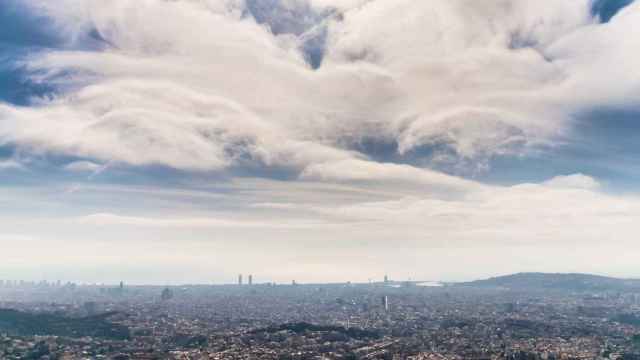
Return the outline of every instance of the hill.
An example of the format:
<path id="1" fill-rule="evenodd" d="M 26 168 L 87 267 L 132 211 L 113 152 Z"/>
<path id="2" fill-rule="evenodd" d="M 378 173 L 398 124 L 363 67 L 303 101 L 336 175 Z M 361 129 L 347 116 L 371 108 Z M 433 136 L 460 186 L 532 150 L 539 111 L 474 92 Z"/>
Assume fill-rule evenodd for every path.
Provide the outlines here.
<path id="1" fill-rule="evenodd" d="M 572 291 L 619 291 L 640 290 L 640 280 L 632 279 L 622 279 L 596 275 L 572 273 L 568 274 L 536 273 L 520 273 L 510 275 L 495 277 L 483 280 L 455 284 L 457 286 L 480 287 L 486 288 L 493 287 L 524 290 L 529 289 L 561 290 Z"/>
<path id="2" fill-rule="evenodd" d="M 0 309 L 0 332 L 21 336 L 48 335 L 68 337 L 83 337 L 87 336 L 108 338 L 113 339 L 128 339 L 130 335 L 127 327 L 109 322 L 107 318 L 115 314 L 113 313 L 108 313 L 96 316 L 79 318 L 71 318 L 53 314 L 37 314 L 27 313 L 9 309 Z"/>

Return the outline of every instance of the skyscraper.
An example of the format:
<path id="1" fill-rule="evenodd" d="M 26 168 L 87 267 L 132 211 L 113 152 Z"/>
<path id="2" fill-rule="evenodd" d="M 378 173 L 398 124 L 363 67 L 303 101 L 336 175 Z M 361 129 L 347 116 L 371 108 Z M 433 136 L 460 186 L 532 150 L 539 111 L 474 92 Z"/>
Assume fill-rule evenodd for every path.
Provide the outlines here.
<path id="1" fill-rule="evenodd" d="M 389 282 L 388 277 L 389 276 L 385 274 L 384 277 L 384 283 L 388 283 Z"/>
<path id="2" fill-rule="evenodd" d="M 253 283 L 253 277 L 251 273 L 249 276 L 248 274 L 248 285 L 252 285 Z"/>
<path id="3" fill-rule="evenodd" d="M 238 276 L 238 285 L 243 285 L 243 276 L 244 275 L 240 274 Z"/>
<path id="4" fill-rule="evenodd" d="M 383 307 L 385 311 L 388 311 L 389 309 L 388 296 L 383 296 L 381 300 L 382 304 Z"/>

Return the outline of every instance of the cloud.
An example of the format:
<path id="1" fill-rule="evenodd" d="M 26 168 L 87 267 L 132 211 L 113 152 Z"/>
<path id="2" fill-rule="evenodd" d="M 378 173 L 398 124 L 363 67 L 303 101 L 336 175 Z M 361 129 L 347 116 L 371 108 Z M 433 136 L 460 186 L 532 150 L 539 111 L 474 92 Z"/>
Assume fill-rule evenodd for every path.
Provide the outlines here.
<path id="1" fill-rule="evenodd" d="M 115 1 L 100 4 L 69 0 L 64 8 L 36 0 L 22 7 L 35 16 L 47 18 L 73 48 L 35 52 L 24 63 L 35 83 L 57 82 L 65 89 L 56 98 L 30 110 L 4 106 L 0 114 L 2 140 L 36 152 L 59 153 L 104 161 L 115 160 L 134 165 L 158 164 L 188 170 L 218 170 L 236 166 L 282 166 L 299 148 L 312 149 L 294 166 L 298 171 L 332 157 L 360 157 L 352 153 L 362 140 L 397 144 L 399 162 L 426 149 L 433 164 L 463 162 L 467 168 L 484 167 L 492 157 L 519 155 L 531 148 L 554 146 L 570 132 L 573 113 L 597 103 L 627 103 L 639 80 L 632 70 L 638 61 L 633 50 L 636 40 L 622 34 L 631 30 L 639 13 L 637 3 L 624 8 L 609 24 L 601 25 L 593 15 L 590 0 L 537 2 L 533 1 L 441 1 L 419 4 L 411 1 L 327 2 L 314 3 L 273 1 L 273 7 L 228 0 L 194 1 Z M 322 66 L 314 72 L 303 47 L 306 34 L 319 26 L 326 35 L 321 46 Z M 606 89 L 595 89 L 603 84 L 602 73 L 607 73 Z M 102 47 L 80 46 L 100 40 Z"/>
<path id="2" fill-rule="evenodd" d="M 30 171 L 27 188 L 0 189 L 0 194 L 19 219 L 0 214 L 10 233 L 38 233 L 35 238 L 61 237 L 89 253 L 97 242 L 108 251 L 112 239 L 138 240 L 141 254 L 148 239 L 166 239 L 166 248 L 154 249 L 159 264 L 175 253 L 198 257 L 203 243 L 216 252 L 233 251 L 225 266 L 245 257 L 247 243 L 267 243 L 265 254 L 251 254 L 251 261 L 266 268 L 268 254 L 285 264 L 338 273 L 334 262 L 351 271 L 357 271 L 347 258 L 359 256 L 371 271 L 385 265 L 424 264 L 421 255 L 443 268 L 455 263 L 457 253 L 469 263 L 497 270 L 507 262 L 499 249 L 528 249 L 561 268 L 563 255 L 548 255 L 560 248 L 584 245 L 585 257 L 598 258 L 602 244 L 633 250 L 634 219 L 640 216 L 639 199 L 608 194 L 608 182 L 590 169 L 576 169 L 551 156 L 568 143 L 585 145 L 577 135 L 578 116 L 600 108 L 636 108 L 640 90 L 640 38 L 632 36 L 640 20 L 640 3 L 582 0 L 437 0 L 425 2 L 406 0 L 208 0 L 16 1 L 0 4 L 0 38 L 12 51 L 0 59 L 0 72 L 16 72 L 0 84 L 25 84 L 16 98 L 0 88 L 0 156 L 11 160 L 0 161 L 0 168 L 27 167 Z M 519 163 L 520 185 L 498 173 L 490 185 L 482 175 L 499 161 Z M 548 159 L 545 169 L 557 176 L 543 182 L 526 158 L 533 154 Z M 608 160 L 606 144 L 588 149 Z M 10 38 L 6 24 L 28 30 Z M 523 253 L 508 265 L 515 269 L 528 257 Z M 51 215 L 52 220 L 30 219 L 33 213 Z M 583 266 L 583 259 L 571 259 L 573 267 Z M 106 168 L 114 170 L 96 178 Z"/>
<path id="3" fill-rule="evenodd" d="M 151 190 L 97 186 L 77 193 L 67 200 L 56 195 L 50 207 L 42 206 L 48 196 L 40 194 L 36 198 L 42 214 L 50 214 L 47 218 L 0 219 L 5 224 L 3 231 L 9 234 L 26 234 L 37 240 L 39 251 L 46 255 L 59 254 L 67 263 L 82 264 L 90 254 L 93 267 L 102 264 L 109 270 L 112 260 L 126 254 L 151 267 L 169 263 L 192 263 L 200 260 L 232 271 L 263 271 L 280 282 L 293 275 L 302 281 L 343 281 L 347 278 L 362 281 L 387 269 L 401 276 L 425 279 L 463 279 L 513 271 L 594 271 L 632 276 L 634 259 L 619 256 L 615 265 L 598 261 L 603 251 L 628 253 L 639 250 L 634 238 L 640 213 L 640 197 L 609 195 L 598 189 L 581 186 L 588 178 L 580 174 L 536 184 L 522 184 L 514 186 L 480 186 L 467 190 L 465 196 L 446 197 L 422 192 L 403 193 L 404 184 L 386 185 L 386 192 L 376 191 L 375 185 L 332 185 L 331 191 L 326 183 L 292 182 L 239 182 L 222 191 L 198 193 L 166 189 Z M 60 213 L 61 202 L 89 203 L 85 215 L 72 216 Z M 108 205 L 88 202 L 95 196 L 109 198 L 113 203 L 128 202 L 129 208 L 114 207 L 106 212 L 92 212 L 95 207 Z M 28 196 L 21 195 L 21 203 L 35 201 Z M 459 268 L 461 261 L 475 266 Z M 191 275 L 198 279 L 198 271 L 189 270 Z M 565 256 L 569 250 L 581 256 Z"/>
<path id="4" fill-rule="evenodd" d="M 153 218 L 147 217 L 125 216 L 108 213 L 100 213 L 80 217 L 77 221 L 81 224 L 85 225 L 108 226 L 158 227 L 165 228 L 183 228 L 187 229 L 210 228 L 226 228 L 230 227 L 241 228 L 267 227 L 268 228 L 308 228 L 318 224 L 308 223 L 276 223 L 252 221 L 243 221 L 202 217 L 203 218 Z"/>
<path id="5" fill-rule="evenodd" d="M 595 190 L 599 189 L 601 185 L 598 181 L 591 177 L 587 176 L 583 174 L 574 174 L 572 175 L 555 177 L 545 182 L 544 184 L 551 187 L 564 188 L 571 188 L 591 190 Z"/>
<path id="6" fill-rule="evenodd" d="M 88 161 L 76 161 L 66 165 L 64 168 L 69 171 L 76 172 L 94 172 L 99 170 L 102 166 L 98 164 Z"/>
<path id="7" fill-rule="evenodd" d="M 340 183 L 351 183 L 380 184 L 390 190 L 400 188 L 408 189 L 412 187 L 420 189 L 423 195 L 462 196 L 467 192 L 483 188 L 480 184 L 426 169 L 420 169 L 407 165 L 402 165 L 387 163 L 378 163 L 369 161 L 348 159 L 340 161 L 309 165 L 301 175 L 303 179 L 322 181 L 332 181 Z"/>
<path id="8" fill-rule="evenodd" d="M 21 163 L 14 160 L 8 159 L 10 160 L 0 160 L 0 170 L 8 170 L 6 169 L 13 170 L 17 170 L 15 169 L 21 170 L 25 169 L 23 165 Z"/>

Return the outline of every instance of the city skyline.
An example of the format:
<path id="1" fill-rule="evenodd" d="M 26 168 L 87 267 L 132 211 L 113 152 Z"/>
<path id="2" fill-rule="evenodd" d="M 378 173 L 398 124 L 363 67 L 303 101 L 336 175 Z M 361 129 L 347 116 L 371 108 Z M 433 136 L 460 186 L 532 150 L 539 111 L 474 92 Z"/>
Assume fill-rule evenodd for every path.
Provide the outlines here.
<path id="1" fill-rule="evenodd" d="M 4 0 L 0 7 L 0 279 L 50 280 L 62 279 L 90 283 L 121 281 L 143 284 L 234 282 L 239 272 L 267 282 L 291 283 L 367 282 L 371 277 L 441 281 L 465 281 L 518 272 L 591 273 L 626 278 L 640 277 L 637 263 L 640 196 L 640 36 L 634 36 L 640 22 L 640 2 L 628 0 L 477 0 L 437 0 L 420 3 L 412 0 L 162 0 L 93 2 L 84 0 Z"/>

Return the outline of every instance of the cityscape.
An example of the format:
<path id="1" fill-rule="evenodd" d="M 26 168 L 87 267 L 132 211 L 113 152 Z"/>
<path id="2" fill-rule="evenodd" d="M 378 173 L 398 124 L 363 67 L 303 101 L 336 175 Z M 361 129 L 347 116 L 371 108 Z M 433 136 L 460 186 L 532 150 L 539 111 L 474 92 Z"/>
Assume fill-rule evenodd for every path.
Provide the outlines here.
<path id="1" fill-rule="evenodd" d="M 130 286 L 123 282 L 115 286 L 65 283 L 3 281 L 0 285 L 0 359 L 374 359 L 640 359 L 640 282 L 577 274 L 522 274 L 466 283 L 427 283 L 392 280 L 388 277 L 372 283 L 292 284 L 258 283 L 238 277 L 238 283 L 226 285 Z"/>

